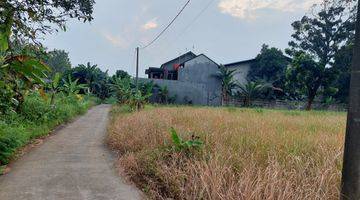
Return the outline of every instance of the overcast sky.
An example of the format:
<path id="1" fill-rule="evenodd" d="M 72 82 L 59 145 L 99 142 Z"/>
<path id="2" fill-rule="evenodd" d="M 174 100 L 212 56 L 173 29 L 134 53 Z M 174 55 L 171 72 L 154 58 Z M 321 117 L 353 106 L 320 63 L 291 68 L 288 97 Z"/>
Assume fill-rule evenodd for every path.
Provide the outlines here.
<path id="1" fill-rule="evenodd" d="M 282 49 L 286 48 L 292 32 L 291 23 L 295 20 L 300 19 L 317 0 L 191 0 L 190 4 L 169 30 L 153 45 L 140 52 L 140 76 L 144 76 L 144 70 L 149 67 L 158 67 L 163 63 L 187 51 L 191 50 L 197 54 L 203 53 L 218 63 L 223 64 L 254 58 L 259 52 L 261 45 L 265 43 Z M 109 74 L 113 74 L 118 68 L 127 71 L 131 74 L 135 75 L 135 47 L 144 45 L 153 39 L 169 22 L 177 13 L 187 0 L 97 0 L 94 10 L 94 20 L 90 23 L 82 23 L 75 20 L 69 21 L 67 31 L 47 36 L 44 43 L 49 48 L 63 49 L 69 52 L 72 65 L 89 62 L 96 64 L 103 70 L 109 70 Z M 198 14 L 210 5 L 200 16 Z"/>

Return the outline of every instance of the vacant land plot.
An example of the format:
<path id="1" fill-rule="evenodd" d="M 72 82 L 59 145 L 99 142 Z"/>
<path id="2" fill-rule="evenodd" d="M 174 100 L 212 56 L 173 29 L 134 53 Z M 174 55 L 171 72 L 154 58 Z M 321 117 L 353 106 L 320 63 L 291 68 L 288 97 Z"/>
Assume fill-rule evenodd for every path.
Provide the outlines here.
<path id="1" fill-rule="evenodd" d="M 166 107 L 148 109 L 134 113 L 115 112 L 111 126 L 108 141 L 111 147 L 120 152 L 119 164 L 123 167 L 132 180 L 148 194 L 150 198 L 163 199 L 167 198 L 184 199 L 310 199 L 338 199 L 342 159 L 342 150 L 346 117 L 345 113 L 287 111 L 279 111 L 254 109 L 215 108 Z M 196 138 L 204 142 L 202 146 L 194 148 L 174 148 L 174 142 L 169 132 L 170 127 L 175 128 L 184 141 Z M 114 108 L 116 112 L 124 108 Z"/>

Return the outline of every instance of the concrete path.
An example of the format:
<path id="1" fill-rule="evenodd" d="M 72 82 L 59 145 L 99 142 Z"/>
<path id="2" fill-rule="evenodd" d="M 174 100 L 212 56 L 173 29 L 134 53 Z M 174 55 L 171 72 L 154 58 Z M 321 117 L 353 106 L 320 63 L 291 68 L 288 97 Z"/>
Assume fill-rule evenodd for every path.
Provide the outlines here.
<path id="1" fill-rule="evenodd" d="M 123 180 L 118 176 L 114 167 L 114 160 L 111 154 L 106 148 L 104 141 L 110 106 L 106 105 L 100 105 L 92 109 L 86 114 L 59 131 L 48 139 L 39 147 L 35 149 L 13 164 L 10 173 L 0 177 L 0 200 L 122 200 L 141 199 L 141 194 L 137 189 L 132 186 L 125 184 Z"/>

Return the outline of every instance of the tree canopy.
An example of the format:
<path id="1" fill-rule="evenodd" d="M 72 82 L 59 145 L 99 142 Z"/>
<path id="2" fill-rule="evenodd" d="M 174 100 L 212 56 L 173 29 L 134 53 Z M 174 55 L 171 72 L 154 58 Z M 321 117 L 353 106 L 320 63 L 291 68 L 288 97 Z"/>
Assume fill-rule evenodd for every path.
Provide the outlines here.
<path id="1" fill-rule="evenodd" d="M 290 58 L 285 56 L 281 50 L 274 47 L 270 47 L 264 43 L 260 52 L 255 59 L 257 61 L 252 64 L 251 69 L 248 74 L 247 79 L 254 82 L 261 80 L 272 84 L 274 87 L 284 89 L 285 83 L 285 74 L 287 66 L 290 64 L 291 60 Z M 269 94 L 263 94 L 269 98 L 274 98 L 278 97 L 283 96 L 283 92 L 273 93 L 275 92 L 269 89 Z"/>
<path id="2" fill-rule="evenodd" d="M 0 30 L 4 32 L 12 32 L 12 37 L 19 40 L 28 40 L 35 43 L 38 43 L 38 37 L 45 34 L 50 33 L 59 29 L 66 30 L 66 21 L 70 18 L 76 18 L 85 22 L 92 20 L 93 6 L 95 2 L 94 0 L 2 0 L 0 3 Z"/>
<path id="3" fill-rule="evenodd" d="M 57 73 L 63 73 L 71 68 L 71 64 L 68 53 L 66 51 L 62 50 L 54 49 L 54 50 L 47 52 L 46 58 L 45 59 L 45 63 L 50 67 L 52 71 L 51 70 L 50 76 L 52 77 Z"/>
<path id="4" fill-rule="evenodd" d="M 297 81 L 291 85 L 296 85 L 301 89 L 307 89 L 304 92 L 308 99 L 307 109 L 311 109 L 311 105 L 318 93 L 319 88 L 323 87 L 325 91 L 330 91 L 331 83 L 338 75 L 338 71 L 333 69 L 336 56 L 345 44 L 349 43 L 353 40 L 354 36 L 356 15 L 354 1 L 324 1 L 323 3 L 313 8 L 311 14 L 305 16 L 300 20 L 293 23 L 294 34 L 292 36 L 293 40 L 288 43 L 290 47 L 286 49 L 286 53 L 294 58 L 294 60 L 288 73 L 289 81 Z"/>

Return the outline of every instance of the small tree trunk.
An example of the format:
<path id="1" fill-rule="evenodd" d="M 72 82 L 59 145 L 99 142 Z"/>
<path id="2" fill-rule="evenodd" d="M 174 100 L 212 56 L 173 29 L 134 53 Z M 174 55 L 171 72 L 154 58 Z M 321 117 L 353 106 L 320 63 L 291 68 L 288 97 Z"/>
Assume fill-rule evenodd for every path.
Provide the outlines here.
<path id="1" fill-rule="evenodd" d="M 55 92 L 53 91 L 51 96 L 50 105 L 54 105 L 55 96 Z"/>
<path id="2" fill-rule="evenodd" d="M 227 93 L 224 93 L 224 103 L 225 107 L 227 104 L 228 106 L 229 100 Z"/>
<path id="3" fill-rule="evenodd" d="M 306 105 L 306 110 L 309 111 L 312 109 L 312 106 L 315 96 L 312 96 L 312 95 L 308 97 L 307 106 Z"/>
<path id="4" fill-rule="evenodd" d="M 141 104 L 139 103 L 137 103 L 137 111 L 139 112 L 141 109 Z"/>
<path id="5" fill-rule="evenodd" d="M 225 104 L 225 100 L 226 96 L 225 98 L 226 95 L 223 87 L 222 89 L 222 93 L 221 97 L 222 95 L 221 104 L 223 107 Z"/>

